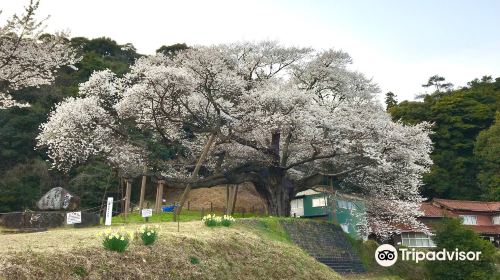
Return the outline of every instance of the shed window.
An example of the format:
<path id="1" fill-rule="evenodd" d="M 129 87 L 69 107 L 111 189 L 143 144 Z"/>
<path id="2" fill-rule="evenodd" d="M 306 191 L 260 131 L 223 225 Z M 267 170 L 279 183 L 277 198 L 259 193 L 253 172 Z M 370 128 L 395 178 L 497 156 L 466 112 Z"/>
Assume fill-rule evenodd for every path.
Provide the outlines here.
<path id="1" fill-rule="evenodd" d="M 337 203 L 339 208 L 354 210 L 356 209 L 356 205 L 353 202 L 344 200 L 338 200 Z"/>
<path id="2" fill-rule="evenodd" d="M 325 197 L 321 197 L 317 198 L 313 198 L 312 201 L 312 207 L 322 207 L 326 206 L 326 201 Z"/>
<path id="3" fill-rule="evenodd" d="M 465 225 L 476 225 L 477 223 L 477 219 L 475 215 L 460 215 L 460 216 L 462 219 L 462 223 Z"/>

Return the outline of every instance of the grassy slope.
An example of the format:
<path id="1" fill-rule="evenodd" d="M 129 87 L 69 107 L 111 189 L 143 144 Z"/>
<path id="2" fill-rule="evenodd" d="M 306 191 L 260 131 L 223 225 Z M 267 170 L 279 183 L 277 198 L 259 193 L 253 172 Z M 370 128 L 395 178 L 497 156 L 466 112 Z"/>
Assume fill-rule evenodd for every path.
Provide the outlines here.
<path id="1" fill-rule="evenodd" d="M 162 223 L 162 232 L 158 242 L 150 247 L 142 246 L 135 240 L 126 253 L 122 254 L 106 251 L 101 248 L 99 240 L 94 235 L 103 228 L 71 229 L 59 229 L 41 233 L 6 235 L 0 236 L 0 278 L 13 279 L 186 279 L 340 279 L 339 275 L 317 262 L 298 248 L 289 243 L 286 235 L 275 219 L 267 218 L 241 223 L 229 228 L 207 228 L 200 222 L 188 222 L 180 223 L 180 232 L 177 232 L 177 223 Z M 134 230 L 138 225 L 125 225 L 125 230 Z"/>

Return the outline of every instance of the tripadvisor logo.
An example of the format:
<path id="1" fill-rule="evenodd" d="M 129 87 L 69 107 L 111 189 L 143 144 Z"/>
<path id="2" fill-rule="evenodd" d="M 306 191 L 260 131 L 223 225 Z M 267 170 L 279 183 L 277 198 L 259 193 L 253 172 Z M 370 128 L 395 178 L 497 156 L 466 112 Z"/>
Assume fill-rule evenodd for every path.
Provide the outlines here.
<path id="1" fill-rule="evenodd" d="M 375 259 L 379 265 L 386 267 L 391 266 L 396 263 L 396 262 L 398 258 L 398 254 L 396 248 L 389 244 L 383 244 L 379 246 L 375 252 Z"/>
<path id="2" fill-rule="evenodd" d="M 450 251 L 443 249 L 439 251 L 416 251 L 415 248 L 411 249 L 405 248 L 399 248 L 399 254 L 397 249 L 393 246 L 389 244 L 381 244 L 375 252 L 375 260 L 380 265 L 386 267 L 394 265 L 398 259 L 398 254 L 402 261 L 413 261 L 417 263 L 421 261 L 479 261 L 481 253 L 480 251 L 460 251 L 457 249 Z"/>

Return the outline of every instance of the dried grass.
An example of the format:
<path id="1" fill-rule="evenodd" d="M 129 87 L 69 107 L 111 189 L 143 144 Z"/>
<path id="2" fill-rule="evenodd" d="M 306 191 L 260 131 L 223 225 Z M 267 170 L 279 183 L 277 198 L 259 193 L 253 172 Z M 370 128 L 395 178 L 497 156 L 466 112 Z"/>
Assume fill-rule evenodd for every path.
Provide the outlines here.
<path id="1" fill-rule="evenodd" d="M 200 222 L 186 222 L 180 224 L 180 232 L 177 232 L 177 223 L 163 223 L 158 242 L 150 246 L 142 246 L 137 240 L 130 246 L 128 251 L 122 254 L 104 250 L 95 235 L 104 228 L 70 229 L 59 229 L 41 233 L 0 235 L 0 278 L 13 279 L 340 279 L 340 276 L 325 266 L 319 263 L 295 246 L 270 239 L 251 231 L 244 225 L 227 228 L 207 228 Z M 134 230 L 138 225 L 127 225 L 126 230 Z M 199 260 L 198 264 L 190 263 L 193 256 Z"/>

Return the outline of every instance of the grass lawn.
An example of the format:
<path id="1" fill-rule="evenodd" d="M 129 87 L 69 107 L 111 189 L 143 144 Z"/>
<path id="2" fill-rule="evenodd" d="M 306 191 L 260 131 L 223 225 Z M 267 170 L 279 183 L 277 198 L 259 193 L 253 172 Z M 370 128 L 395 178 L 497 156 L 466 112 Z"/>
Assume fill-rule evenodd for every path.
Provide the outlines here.
<path id="1" fill-rule="evenodd" d="M 135 212 L 128 215 L 127 219 L 122 215 L 114 216 L 112 219 L 112 224 L 143 223 L 146 221 L 139 213 Z M 180 216 L 179 221 L 183 222 L 192 221 L 198 221 L 202 219 L 202 215 L 201 211 L 197 210 L 183 210 Z M 163 212 L 160 214 L 153 214 L 153 216 L 149 218 L 149 222 L 173 222 L 173 212 Z M 246 214 L 238 213 L 234 213 L 233 218 L 246 218 L 257 217 L 258 215 L 250 213 L 244 213 Z M 223 212 L 213 212 L 217 215 L 223 215 Z M 209 212 L 204 212 L 205 215 L 209 214 Z"/>

